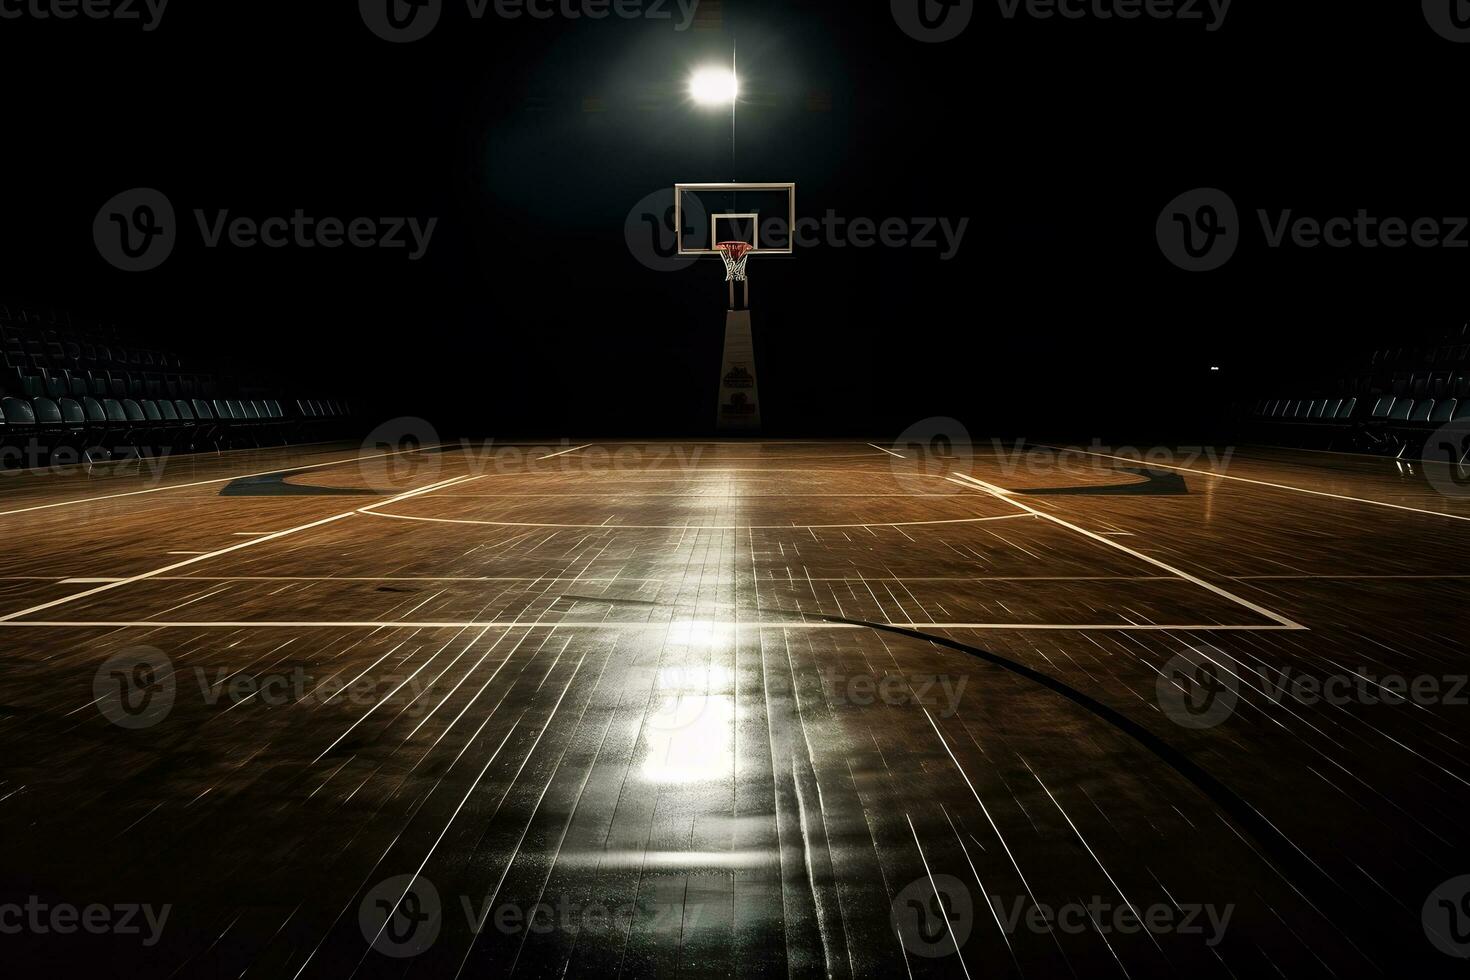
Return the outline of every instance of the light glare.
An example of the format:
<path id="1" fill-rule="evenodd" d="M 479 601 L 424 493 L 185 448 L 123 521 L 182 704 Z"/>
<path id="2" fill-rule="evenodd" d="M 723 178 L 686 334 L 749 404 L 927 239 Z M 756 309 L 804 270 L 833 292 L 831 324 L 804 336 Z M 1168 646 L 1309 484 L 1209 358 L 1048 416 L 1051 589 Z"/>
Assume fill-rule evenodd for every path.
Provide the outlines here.
<path id="1" fill-rule="evenodd" d="M 731 104 L 737 98 L 739 90 L 738 80 L 731 70 L 719 68 L 708 68 L 695 72 L 690 82 L 690 94 L 696 102 L 707 105 Z"/>

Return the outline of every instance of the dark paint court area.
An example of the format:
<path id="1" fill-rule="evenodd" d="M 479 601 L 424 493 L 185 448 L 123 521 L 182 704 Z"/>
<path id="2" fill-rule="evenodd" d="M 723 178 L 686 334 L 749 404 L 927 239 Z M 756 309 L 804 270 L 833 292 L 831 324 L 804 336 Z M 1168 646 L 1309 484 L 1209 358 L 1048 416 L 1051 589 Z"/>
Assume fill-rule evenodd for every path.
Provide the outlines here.
<path id="1" fill-rule="evenodd" d="M 1470 649 L 1470 332 L 1461 285 L 1470 218 L 1455 160 L 1470 32 L 1453 0 L 1381 8 L 1074 0 L 388 0 L 290 5 L 0 0 L 0 75 L 7 88 L 0 248 L 0 960 L 11 973 L 98 977 L 1328 977 L 1459 976 L 1470 953 Z"/>

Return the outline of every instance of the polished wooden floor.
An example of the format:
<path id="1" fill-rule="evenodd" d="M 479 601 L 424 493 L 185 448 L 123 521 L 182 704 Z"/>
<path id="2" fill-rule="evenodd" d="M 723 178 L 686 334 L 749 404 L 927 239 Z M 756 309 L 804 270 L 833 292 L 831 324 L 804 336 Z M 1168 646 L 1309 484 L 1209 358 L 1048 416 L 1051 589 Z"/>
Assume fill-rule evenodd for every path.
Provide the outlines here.
<path id="1" fill-rule="evenodd" d="M 1432 946 L 1421 913 L 1436 885 L 1470 871 L 1470 709 L 1455 700 L 1319 699 L 1280 689 L 1279 678 L 1435 678 L 1447 693 L 1470 668 L 1470 499 L 1443 495 L 1415 468 L 1379 459 L 1260 448 L 1156 456 L 1146 469 L 1119 453 L 996 446 L 939 458 L 854 441 L 449 446 L 388 456 L 338 444 L 185 457 L 60 473 L 0 474 L 0 860 L 3 903 L 102 908 L 97 921 L 135 905 L 134 929 L 70 929 L 47 913 L 17 931 L 0 907 L 0 958 L 63 975 L 87 965 L 118 976 L 970 976 L 1420 977 L 1463 967 Z"/>

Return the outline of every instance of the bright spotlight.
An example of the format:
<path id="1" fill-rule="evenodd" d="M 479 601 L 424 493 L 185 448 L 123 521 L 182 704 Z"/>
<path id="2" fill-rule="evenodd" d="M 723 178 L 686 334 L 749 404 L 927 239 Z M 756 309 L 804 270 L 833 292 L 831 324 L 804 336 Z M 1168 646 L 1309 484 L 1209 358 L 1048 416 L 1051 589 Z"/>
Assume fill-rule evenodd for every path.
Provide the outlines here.
<path id="1" fill-rule="evenodd" d="M 720 105 L 733 103 L 737 98 L 739 89 L 738 80 L 731 70 L 719 68 L 701 69 L 693 75 L 690 82 L 690 94 L 696 102 L 708 105 Z"/>

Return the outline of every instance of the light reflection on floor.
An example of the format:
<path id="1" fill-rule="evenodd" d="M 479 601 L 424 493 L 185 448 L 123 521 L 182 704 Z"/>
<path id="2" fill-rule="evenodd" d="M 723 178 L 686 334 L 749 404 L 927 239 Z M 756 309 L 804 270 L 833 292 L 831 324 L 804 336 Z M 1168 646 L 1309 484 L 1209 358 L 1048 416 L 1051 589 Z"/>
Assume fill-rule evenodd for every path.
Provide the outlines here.
<path id="1" fill-rule="evenodd" d="M 647 750 L 642 772 L 649 781 L 662 784 L 685 784 L 730 778 L 733 772 L 733 745 L 734 700 L 730 692 L 734 673 L 726 666 L 691 665 L 662 668 L 657 672 L 653 703 L 643 722 Z M 671 626 L 666 654 L 677 655 L 677 647 L 717 649 L 731 642 L 731 629 L 706 622 L 682 622 Z"/>

